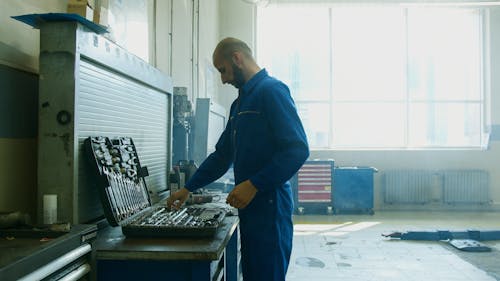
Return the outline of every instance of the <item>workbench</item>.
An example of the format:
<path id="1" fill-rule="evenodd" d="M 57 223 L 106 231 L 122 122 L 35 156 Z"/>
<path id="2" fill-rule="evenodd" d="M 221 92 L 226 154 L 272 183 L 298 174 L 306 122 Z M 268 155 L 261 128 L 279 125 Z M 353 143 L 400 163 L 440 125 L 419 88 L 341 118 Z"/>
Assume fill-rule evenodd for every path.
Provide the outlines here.
<path id="1" fill-rule="evenodd" d="M 217 232 L 212 238 L 127 238 L 123 235 L 120 227 L 107 227 L 99 231 L 95 246 L 96 252 L 97 280 L 160 280 L 158 279 L 199 281 L 208 280 L 224 280 L 233 281 L 240 280 L 239 233 L 238 228 L 239 220 L 237 216 L 228 216 L 223 221 Z"/>
<path id="2" fill-rule="evenodd" d="M 97 233 L 97 227 L 94 225 L 74 225 L 68 233 L 56 235 L 50 232 L 43 233 L 39 231 L 32 232 L 25 230 L 6 235 L 1 234 L 0 241 L 0 280 L 4 281 L 17 280 L 40 280 L 44 278 L 51 278 L 77 275 L 86 276 L 90 279 L 92 242 Z"/>

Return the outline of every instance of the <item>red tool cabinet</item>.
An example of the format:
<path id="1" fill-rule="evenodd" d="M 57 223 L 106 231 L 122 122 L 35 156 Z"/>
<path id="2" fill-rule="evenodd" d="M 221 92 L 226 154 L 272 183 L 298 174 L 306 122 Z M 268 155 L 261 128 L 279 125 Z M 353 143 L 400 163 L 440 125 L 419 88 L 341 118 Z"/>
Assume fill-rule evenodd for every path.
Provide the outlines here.
<path id="1" fill-rule="evenodd" d="M 298 214 L 332 214 L 332 197 L 334 160 L 313 160 L 311 161 L 306 161 L 296 174 L 291 181 L 294 192 L 295 210 Z"/>

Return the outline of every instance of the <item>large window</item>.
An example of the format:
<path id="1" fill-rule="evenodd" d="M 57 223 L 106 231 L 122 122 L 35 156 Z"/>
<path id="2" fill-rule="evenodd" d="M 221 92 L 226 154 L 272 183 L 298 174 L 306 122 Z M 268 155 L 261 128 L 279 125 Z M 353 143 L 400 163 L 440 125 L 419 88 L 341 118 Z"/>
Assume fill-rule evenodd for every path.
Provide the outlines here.
<path id="1" fill-rule="evenodd" d="M 310 146 L 317 149 L 346 148 L 376 149 L 393 148 L 409 149 L 416 148 L 479 148 L 484 146 L 482 134 L 484 125 L 482 18 L 481 10 L 472 8 L 435 8 L 391 6 L 350 7 L 345 5 L 329 7 L 272 5 L 259 8 L 257 16 L 257 55 L 260 63 L 268 69 L 272 75 L 284 81 L 290 88 L 308 135 Z"/>
<path id="2" fill-rule="evenodd" d="M 114 0 L 109 0 L 109 6 L 108 19 L 110 27 L 111 35 L 114 39 L 116 43 L 147 62 L 149 62 L 150 45 L 149 44 L 149 28 L 150 16 L 148 8 L 150 4 L 147 0 L 136 0 L 132 1 Z"/>

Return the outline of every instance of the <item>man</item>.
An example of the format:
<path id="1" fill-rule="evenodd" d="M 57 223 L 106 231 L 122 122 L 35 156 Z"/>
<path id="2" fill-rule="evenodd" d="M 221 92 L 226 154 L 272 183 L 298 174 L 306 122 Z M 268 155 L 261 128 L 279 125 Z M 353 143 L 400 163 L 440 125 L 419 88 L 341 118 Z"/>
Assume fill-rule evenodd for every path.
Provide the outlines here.
<path id="1" fill-rule="evenodd" d="M 172 195 L 167 201 L 169 206 L 179 208 L 187 198 L 189 193 L 212 182 L 222 176 L 232 164 L 234 169 L 235 187 L 228 195 L 226 202 L 239 210 L 243 277 L 245 281 L 261 281 L 284 280 L 289 263 L 292 246 L 293 230 L 292 215 L 293 205 L 292 192 L 288 181 L 298 170 L 309 155 L 306 136 L 288 88 L 285 84 L 269 76 L 266 70 L 259 67 L 252 56 L 250 48 L 243 42 L 234 38 L 227 38 L 220 41 L 213 53 L 213 64 L 220 73 L 222 82 L 231 84 L 239 90 L 238 98 L 231 105 L 229 122 L 216 145 L 216 151 L 210 154 L 183 188 Z"/>

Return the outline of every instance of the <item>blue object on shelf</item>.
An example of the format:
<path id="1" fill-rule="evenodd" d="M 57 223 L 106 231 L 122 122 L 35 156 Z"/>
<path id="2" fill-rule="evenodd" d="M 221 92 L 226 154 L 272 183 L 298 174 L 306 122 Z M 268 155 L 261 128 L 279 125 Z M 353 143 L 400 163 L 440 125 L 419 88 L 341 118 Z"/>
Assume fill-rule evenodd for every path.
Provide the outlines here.
<path id="1" fill-rule="evenodd" d="M 46 13 L 44 14 L 31 14 L 16 16 L 12 16 L 12 18 L 27 24 L 35 28 L 39 29 L 40 25 L 46 22 L 71 21 L 75 21 L 80 23 L 98 34 L 102 34 L 108 32 L 107 28 L 101 25 L 96 24 L 77 14 L 69 13 Z"/>
<path id="2" fill-rule="evenodd" d="M 373 173 L 378 171 L 376 168 L 370 167 L 335 167 L 334 172 L 334 180 L 332 196 L 334 214 L 373 214 L 373 199 L 374 195 L 373 186 Z"/>

